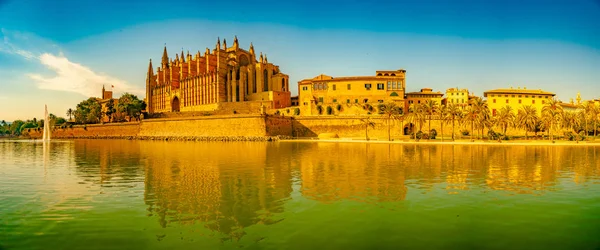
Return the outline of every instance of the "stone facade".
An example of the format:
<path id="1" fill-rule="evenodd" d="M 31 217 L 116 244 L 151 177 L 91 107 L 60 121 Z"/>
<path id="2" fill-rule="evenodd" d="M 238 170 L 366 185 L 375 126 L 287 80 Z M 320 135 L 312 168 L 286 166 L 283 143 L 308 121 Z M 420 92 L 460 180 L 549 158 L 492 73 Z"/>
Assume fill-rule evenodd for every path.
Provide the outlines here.
<path id="1" fill-rule="evenodd" d="M 468 106 L 469 100 L 469 93 L 468 89 L 450 88 L 446 90 L 446 98 L 441 102 L 444 104 L 448 105 L 452 104 L 462 106 Z"/>
<path id="2" fill-rule="evenodd" d="M 225 39 L 222 44 L 219 39 L 211 52 L 208 47 L 203 55 L 198 51 L 194 57 L 188 53 L 175 56 L 174 60 L 169 58 L 166 47 L 164 48 L 161 65 L 154 74 L 151 60 L 148 69 L 146 85 L 146 97 L 149 113 L 154 113 L 188 111 L 217 111 L 220 106 L 215 104 L 227 103 L 269 102 L 268 108 L 283 108 L 291 105 L 289 86 L 289 76 L 281 72 L 278 66 L 268 62 L 267 56 L 261 53 L 258 60 L 252 43 L 249 50 L 240 49 L 237 37 L 233 41 L 233 46 L 228 48 Z"/>
<path id="3" fill-rule="evenodd" d="M 327 106 L 341 104 L 370 104 L 374 105 L 391 101 L 401 103 L 403 102 L 406 84 L 405 79 L 406 70 L 401 69 L 393 71 L 376 71 L 375 76 L 334 77 L 328 76 L 323 74 L 313 78 L 303 80 L 298 83 L 299 91 L 298 100 L 302 115 L 315 115 L 315 105 Z"/>

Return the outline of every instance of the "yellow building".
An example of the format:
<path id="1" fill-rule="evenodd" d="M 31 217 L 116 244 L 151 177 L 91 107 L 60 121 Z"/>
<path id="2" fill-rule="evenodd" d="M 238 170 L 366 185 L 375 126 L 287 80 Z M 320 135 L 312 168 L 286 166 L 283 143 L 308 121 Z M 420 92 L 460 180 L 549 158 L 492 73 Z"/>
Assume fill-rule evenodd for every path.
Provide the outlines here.
<path id="1" fill-rule="evenodd" d="M 444 103 L 448 104 L 446 105 L 453 104 L 464 106 L 467 106 L 468 104 L 469 97 L 469 93 L 468 89 L 467 89 L 450 88 L 446 90 L 446 99 L 445 97 L 446 102 Z"/>
<path id="2" fill-rule="evenodd" d="M 541 115 L 541 111 L 544 105 L 555 96 L 555 94 L 541 90 L 529 90 L 525 88 L 521 89 L 520 87 L 516 89 L 511 88 L 509 89 L 497 89 L 484 92 L 484 95 L 487 99 L 487 103 L 492 115 L 495 116 L 500 109 L 508 105 L 512 107 L 516 112 L 524 106 L 529 105 L 533 106 L 536 110 L 538 115 Z"/>
<path id="3" fill-rule="evenodd" d="M 301 80 L 298 84 L 299 90 L 299 104 L 302 114 L 313 114 L 317 105 L 356 104 L 374 104 L 392 101 L 402 104 L 405 90 L 405 78 L 406 70 L 402 69 L 393 71 L 379 71 L 373 76 L 333 77 L 322 74 L 314 78 Z"/>
<path id="4" fill-rule="evenodd" d="M 436 102 L 438 105 L 442 104 L 442 98 L 444 94 L 438 91 L 439 92 L 435 92 L 430 88 L 423 88 L 418 92 L 414 92 L 406 93 L 405 98 L 405 108 L 404 110 L 408 111 L 411 104 L 419 104 L 424 103 L 428 100 L 432 100 Z"/>

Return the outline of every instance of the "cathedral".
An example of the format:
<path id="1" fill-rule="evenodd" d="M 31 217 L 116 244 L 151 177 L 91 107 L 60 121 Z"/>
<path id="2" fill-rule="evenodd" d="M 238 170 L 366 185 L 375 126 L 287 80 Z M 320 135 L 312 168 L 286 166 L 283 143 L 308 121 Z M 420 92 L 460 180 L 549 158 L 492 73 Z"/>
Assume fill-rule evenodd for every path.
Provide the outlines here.
<path id="1" fill-rule="evenodd" d="M 146 84 L 146 93 L 147 109 L 149 113 L 197 111 L 215 111 L 239 113 L 258 113 L 262 108 L 271 109 L 285 108 L 291 106 L 291 98 L 289 88 L 289 76 L 280 72 L 279 66 L 269 63 L 266 55 L 260 54 L 258 61 L 252 43 L 247 51 L 241 48 L 236 36 L 231 47 L 227 47 L 227 41 L 218 39 L 215 48 L 211 51 L 207 48 L 203 56 L 199 50 L 195 56 L 182 52 L 173 59 L 168 57 L 166 45 L 162 56 L 161 65 L 157 69 L 155 75 L 151 59 L 148 68 Z"/>

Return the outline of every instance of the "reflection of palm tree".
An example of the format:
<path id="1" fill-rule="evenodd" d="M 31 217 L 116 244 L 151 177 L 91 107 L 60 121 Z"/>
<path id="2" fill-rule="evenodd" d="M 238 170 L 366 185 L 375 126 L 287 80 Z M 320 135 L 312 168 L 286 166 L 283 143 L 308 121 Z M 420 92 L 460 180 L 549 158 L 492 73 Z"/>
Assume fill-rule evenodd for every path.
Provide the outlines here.
<path id="1" fill-rule="evenodd" d="M 542 109 L 542 120 L 543 120 L 550 123 L 549 130 L 550 136 L 549 140 L 553 140 L 553 135 L 552 131 L 555 123 L 562 114 L 563 110 L 562 106 L 560 106 L 558 101 L 555 99 L 551 99 Z"/>
<path id="2" fill-rule="evenodd" d="M 391 141 L 391 122 L 394 120 L 399 120 L 402 112 L 402 109 L 392 102 L 391 102 L 387 104 L 383 104 L 381 107 L 381 113 L 386 119 L 386 121 L 388 125 L 388 140 Z"/>
<path id="3" fill-rule="evenodd" d="M 367 117 L 367 118 L 360 119 L 360 120 L 365 126 L 366 139 L 368 142 L 369 138 L 368 133 L 368 128 L 370 127 L 374 128 L 375 124 L 375 123 L 370 120 L 370 116 Z"/>
<path id="4" fill-rule="evenodd" d="M 525 134 L 527 140 L 528 138 L 528 134 L 526 133 L 530 130 L 534 130 L 538 119 L 536 108 L 530 105 L 526 105 L 528 106 L 522 106 L 522 108 L 518 111 L 517 118 L 517 123 L 520 127 L 525 129 Z"/>

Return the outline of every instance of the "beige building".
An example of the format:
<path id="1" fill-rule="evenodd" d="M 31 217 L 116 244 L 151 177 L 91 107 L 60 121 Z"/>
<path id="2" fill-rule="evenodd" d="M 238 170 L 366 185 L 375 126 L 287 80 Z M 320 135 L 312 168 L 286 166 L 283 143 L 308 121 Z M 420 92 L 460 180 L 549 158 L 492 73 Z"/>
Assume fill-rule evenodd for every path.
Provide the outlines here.
<path id="1" fill-rule="evenodd" d="M 301 109 L 301 113 L 307 115 L 315 114 L 317 105 L 358 104 L 375 104 L 393 101 L 402 104 L 405 91 L 405 78 L 406 70 L 401 69 L 392 71 L 376 71 L 374 76 L 333 77 L 322 74 L 311 79 L 306 79 L 302 80 L 298 83 L 299 91 L 299 105 Z"/>
<path id="2" fill-rule="evenodd" d="M 516 89 L 511 88 L 509 89 L 497 89 L 484 92 L 484 97 L 486 97 L 488 106 L 492 115 L 495 116 L 500 109 L 506 106 L 511 106 L 516 113 L 522 106 L 529 105 L 533 106 L 536 110 L 538 115 L 541 115 L 541 111 L 544 105 L 556 95 L 553 93 L 544 91 L 540 89 L 536 90 L 529 90 L 525 88 L 521 89 L 520 87 Z"/>
<path id="3" fill-rule="evenodd" d="M 410 105 L 415 104 L 419 104 L 427 102 L 427 100 L 431 100 L 435 101 L 438 105 L 442 105 L 442 98 L 444 94 L 438 91 L 439 92 L 433 92 L 433 89 L 429 88 L 423 88 L 418 92 L 414 92 L 406 93 L 405 98 L 405 108 L 404 110 L 408 112 Z"/>
<path id="4" fill-rule="evenodd" d="M 469 102 L 469 93 L 468 89 L 467 89 L 450 88 L 446 90 L 445 104 L 449 105 L 452 104 L 463 106 L 467 106 Z"/>

